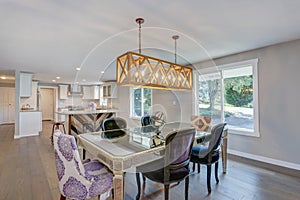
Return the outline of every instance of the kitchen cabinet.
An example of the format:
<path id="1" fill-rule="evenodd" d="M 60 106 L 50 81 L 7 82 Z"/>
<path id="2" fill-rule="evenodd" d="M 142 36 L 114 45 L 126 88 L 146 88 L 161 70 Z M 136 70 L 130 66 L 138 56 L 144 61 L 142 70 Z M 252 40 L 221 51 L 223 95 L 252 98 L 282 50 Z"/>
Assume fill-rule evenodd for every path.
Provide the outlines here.
<path id="1" fill-rule="evenodd" d="M 20 127 L 19 125 L 20 133 L 20 137 L 31 136 L 39 135 L 39 132 L 42 131 L 42 112 L 38 111 L 23 111 L 25 112 L 20 112 Z"/>
<path id="2" fill-rule="evenodd" d="M 83 86 L 83 99 L 99 99 L 100 97 L 100 87 L 95 85 L 96 86 Z"/>
<path id="3" fill-rule="evenodd" d="M 32 94 L 32 74 L 28 73 L 20 73 L 20 97 L 30 97 Z"/>
<path id="4" fill-rule="evenodd" d="M 68 99 L 68 90 L 69 86 L 67 85 L 59 85 L 59 99 Z"/>
<path id="5" fill-rule="evenodd" d="M 118 96 L 118 88 L 116 83 L 114 82 L 108 82 L 110 83 L 106 83 L 102 86 L 103 88 L 103 98 L 117 98 Z"/>

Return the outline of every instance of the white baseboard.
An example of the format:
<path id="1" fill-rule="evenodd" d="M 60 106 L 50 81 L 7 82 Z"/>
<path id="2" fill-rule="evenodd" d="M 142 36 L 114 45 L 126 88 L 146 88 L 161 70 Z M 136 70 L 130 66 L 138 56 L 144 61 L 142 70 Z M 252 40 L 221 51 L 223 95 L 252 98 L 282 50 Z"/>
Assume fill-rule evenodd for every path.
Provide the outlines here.
<path id="1" fill-rule="evenodd" d="M 300 170 L 300 164 L 293 163 L 279 160 L 257 155 L 247 153 L 234 150 L 228 149 L 228 153 L 234 155 L 242 157 L 247 158 L 258 161 L 275 165 L 292 169 L 299 170 Z"/>
<path id="2" fill-rule="evenodd" d="M 14 135 L 14 139 L 17 139 L 25 137 L 35 136 L 39 136 L 39 133 L 35 134 L 21 135 L 22 136 L 18 135 L 19 136 Z"/>
<path id="3" fill-rule="evenodd" d="M 18 135 L 19 136 L 14 135 L 14 139 L 18 139 L 22 137 Z"/>

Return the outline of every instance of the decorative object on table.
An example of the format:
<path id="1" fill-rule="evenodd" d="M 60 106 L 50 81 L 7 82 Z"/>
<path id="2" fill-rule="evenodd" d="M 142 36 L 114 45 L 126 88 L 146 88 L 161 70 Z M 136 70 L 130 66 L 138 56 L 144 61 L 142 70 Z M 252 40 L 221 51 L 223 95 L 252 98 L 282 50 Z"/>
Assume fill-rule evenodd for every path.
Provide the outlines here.
<path id="1" fill-rule="evenodd" d="M 102 126 L 103 133 L 103 137 L 109 139 L 115 139 L 123 136 L 126 135 L 125 129 L 127 128 L 127 124 L 125 119 L 118 117 L 112 117 L 104 120 Z"/>
<path id="2" fill-rule="evenodd" d="M 159 133 L 161 129 L 162 129 L 166 122 L 166 118 L 165 114 L 162 111 L 158 111 L 156 112 L 152 115 L 150 115 L 150 124 L 157 129 L 158 134 Z"/>
<path id="3" fill-rule="evenodd" d="M 152 57 L 147 56 L 141 54 L 141 26 L 144 22 L 144 18 L 137 18 L 136 21 L 139 25 L 139 53 L 132 52 L 128 52 L 122 55 L 117 58 L 117 70 L 116 68 L 117 75 L 116 75 L 118 85 L 129 86 L 137 86 L 141 87 L 158 89 L 171 90 L 192 90 L 193 79 L 192 70 L 191 68 L 180 65 Z M 176 40 L 179 37 L 174 37 L 175 43 L 176 45 Z"/>
<path id="4" fill-rule="evenodd" d="M 199 131 L 208 131 L 210 127 L 211 119 L 211 117 L 207 116 L 192 116 L 191 118 L 191 122 L 192 126 L 193 126 Z"/>
<path id="5" fill-rule="evenodd" d="M 226 123 L 221 123 L 214 126 L 211 131 L 211 136 L 208 142 L 208 145 L 204 145 L 200 144 L 197 145 L 192 148 L 192 153 L 190 161 L 193 163 L 193 172 L 195 169 L 195 164 L 198 164 L 198 174 L 200 171 L 200 164 L 208 165 L 207 166 L 207 187 L 209 195 L 211 192 L 211 186 L 210 182 L 211 176 L 211 165 L 215 163 L 215 177 L 217 184 L 219 183 L 218 174 L 218 166 L 219 154 L 222 137 L 222 136 Z"/>
<path id="6" fill-rule="evenodd" d="M 82 162 L 80 158 L 76 142 L 74 136 L 68 135 L 62 133 L 57 129 L 54 134 L 54 149 L 56 165 L 57 172 L 59 183 L 59 187 L 61 195 L 61 199 L 85 199 L 94 197 L 99 196 L 104 199 L 109 197 L 111 193 L 113 185 L 113 174 L 109 171 L 106 168 L 103 164 L 96 160 L 92 161 L 87 160 Z"/>
<path id="7" fill-rule="evenodd" d="M 170 184 L 179 182 L 185 179 L 185 199 L 188 199 L 189 175 L 189 161 L 192 147 L 195 135 L 196 129 L 192 128 L 171 132 L 166 138 L 166 145 L 165 152 L 162 158 L 143 165 L 137 167 L 136 180 L 137 180 L 138 192 L 136 199 L 140 199 L 141 190 L 140 177 L 140 172 L 143 174 L 144 184 L 146 180 L 145 177 L 153 181 L 158 182 L 164 184 L 164 188 L 165 200 L 168 200 L 169 196 L 169 190 Z"/>
<path id="8" fill-rule="evenodd" d="M 90 102 L 88 105 L 89 109 L 93 111 L 95 111 L 97 108 L 97 104 L 94 102 Z"/>

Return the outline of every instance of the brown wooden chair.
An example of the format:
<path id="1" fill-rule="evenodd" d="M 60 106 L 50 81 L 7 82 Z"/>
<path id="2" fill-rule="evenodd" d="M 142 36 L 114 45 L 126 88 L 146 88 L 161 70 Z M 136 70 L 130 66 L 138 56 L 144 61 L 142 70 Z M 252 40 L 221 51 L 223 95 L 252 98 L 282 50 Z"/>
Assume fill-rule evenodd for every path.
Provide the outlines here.
<path id="1" fill-rule="evenodd" d="M 54 132 L 56 129 L 60 130 L 60 126 L 62 126 L 63 130 L 63 133 L 66 133 L 65 127 L 64 125 L 65 121 L 52 121 L 52 126 L 53 124 L 52 129 L 52 133 L 50 139 L 51 139 L 51 143 L 53 146 L 53 136 Z"/>

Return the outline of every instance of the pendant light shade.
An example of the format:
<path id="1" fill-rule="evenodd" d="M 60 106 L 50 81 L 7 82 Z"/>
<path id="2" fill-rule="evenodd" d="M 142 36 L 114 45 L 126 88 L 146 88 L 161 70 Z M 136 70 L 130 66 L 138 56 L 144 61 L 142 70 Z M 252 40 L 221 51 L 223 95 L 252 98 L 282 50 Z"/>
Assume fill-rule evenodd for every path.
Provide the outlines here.
<path id="1" fill-rule="evenodd" d="M 117 58 L 117 64 L 116 77 L 118 85 L 131 86 L 135 86 L 149 88 L 171 90 L 191 90 L 193 81 L 192 80 L 192 69 L 188 67 L 183 66 L 176 64 L 176 41 L 180 36 L 175 36 L 171 37 L 175 40 L 175 63 L 170 62 L 159 59 L 141 54 L 141 24 L 145 21 L 141 17 L 135 20 L 139 25 L 139 53 L 132 52 L 128 52 L 122 55 Z"/>

